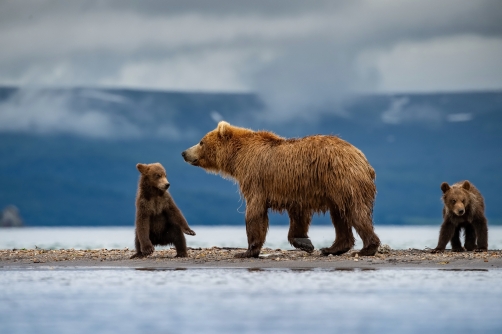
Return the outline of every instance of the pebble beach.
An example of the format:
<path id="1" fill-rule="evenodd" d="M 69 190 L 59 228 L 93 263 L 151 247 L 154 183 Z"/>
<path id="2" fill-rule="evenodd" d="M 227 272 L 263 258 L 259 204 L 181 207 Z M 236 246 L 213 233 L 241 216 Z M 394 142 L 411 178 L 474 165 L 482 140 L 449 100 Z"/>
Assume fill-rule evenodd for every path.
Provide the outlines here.
<path id="1" fill-rule="evenodd" d="M 13 267 L 42 266 L 87 267 L 133 267 L 178 268 L 214 267 L 223 268 L 335 268 L 384 268 L 405 267 L 414 268 L 491 269 L 502 268 L 502 250 L 490 250 L 486 252 L 452 252 L 448 250 L 438 254 L 432 254 L 429 249 L 418 249 L 394 250 L 384 244 L 375 256 L 358 256 L 355 251 L 349 252 L 340 256 L 321 256 L 320 251 L 316 250 L 311 254 L 298 250 L 287 250 L 264 248 L 261 253 L 259 258 L 241 259 L 234 258 L 235 254 L 242 252 L 246 249 L 226 247 L 196 248 L 189 248 L 187 258 L 177 258 L 175 249 L 163 249 L 155 251 L 152 255 L 139 259 L 129 259 L 135 252 L 129 249 L 106 249 L 86 250 L 64 249 L 56 250 L 34 249 L 22 249 L 0 250 L 0 266 L 4 268 Z"/>

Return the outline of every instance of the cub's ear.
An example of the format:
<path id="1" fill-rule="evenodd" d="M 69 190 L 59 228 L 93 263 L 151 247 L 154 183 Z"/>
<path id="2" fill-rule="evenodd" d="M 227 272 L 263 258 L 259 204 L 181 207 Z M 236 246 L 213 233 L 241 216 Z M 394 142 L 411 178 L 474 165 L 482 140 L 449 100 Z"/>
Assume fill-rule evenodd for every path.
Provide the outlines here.
<path id="1" fill-rule="evenodd" d="M 470 182 L 466 180 L 466 181 L 463 182 L 462 187 L 462 188 L 466 190 L 470 190 L 471 186 Z"/>
<path id="2" fill-rule="evenodd" d="M 443 193 L 446 193 L 450 188 L 451 187 L 447 184 L 449 183 L 443 182 L 441 185 L 441 189 Z"/>
<path id="3" fill-rule="evenodd" d="M 228 123 L 224 121 L 220 121 L 217 128 L 219 136 L 220 136 L 226 139 L 232 137 L 232 132 L 231 125 Z"/>
<path id="4" fill-rule="evenodd" d="M 136 166 L 136 167 L 140 173 L 145 174 L 147 172 L 148 168 L 148 166 L 144 164 L 138 163 Z"/>

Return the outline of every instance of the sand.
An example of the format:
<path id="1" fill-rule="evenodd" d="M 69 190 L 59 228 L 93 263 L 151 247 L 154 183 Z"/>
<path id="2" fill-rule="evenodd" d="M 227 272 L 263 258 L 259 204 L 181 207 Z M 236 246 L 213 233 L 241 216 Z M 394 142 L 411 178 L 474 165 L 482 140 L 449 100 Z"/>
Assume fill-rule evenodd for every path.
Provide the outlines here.
<path id="1" fill-rule="evenodd" d="M 318 249 L 311 254 L 298 250 L 263 249 L 259 258 L 245 259 L 235 259 L 234 254 L 245 251 L 243 249 L 214 247 L 210 248 L 189 248 L 189 258 L 175 258 L 175 249 L 156 250 L 151 256 L 140 259 L 128 259 L 135 253 L 130 249 L 122 249 L 74 250 L 76 249 L 56 250 L 33 249 L 25 250 L 0 250 L 0 268 L 7 269 L 42 267 L 61 268 L 125 268 L 164 269 L 203 268 L 283 268 L 300 269 L 304 268 L 337 269 L 375 269 L 398 268 L 422 269 L 429 268 L 452 270 L 475 270 L 498 269 L 502 268 L 502 250 L 491 250 L 487 252 L 452 252 L 448 250 L 439 254 L 431 254 L 429 250 L 412 249 L 404 250 L 391 250 L 385 247 L 373 257 L 360 257 L 350 252 L 340 256 L 321 256 Z"/>

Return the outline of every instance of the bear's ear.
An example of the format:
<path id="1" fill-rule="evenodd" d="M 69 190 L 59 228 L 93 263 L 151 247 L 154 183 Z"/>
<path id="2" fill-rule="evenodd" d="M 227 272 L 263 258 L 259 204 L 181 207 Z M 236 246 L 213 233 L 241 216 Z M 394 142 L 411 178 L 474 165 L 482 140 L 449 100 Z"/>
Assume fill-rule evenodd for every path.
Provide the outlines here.
<path id="1" fill-rule="evenodd" d="M 217 131 L 218 129 L 218 134 L 222 137 L 226 139 L 228 139 L 232 136 L 232 132 L 231 125 L 228 123 L 224 121 L 220 121 L 218 124 Z"/>
<path id="2" fill-rule="evenodd" d="M 468 191 L 470 190 L 471 186 L 470 182 L 466 180 L 466 181 L 463 182 L 462 187 L 464 189 Z"/>
<path id="3" fill-rule="evenodd" d="M 148 168 L 148 166 L 144 164 L 138 163 L 136 166 L 136 167 L 139 171 L 140 173 L 145 174 L 147 172 Z"/>
<path id="4" fill-rule="evenodd" d="M 447 184 L 449 183 L 443 182 L 441 185 L 441 189 L 443 193 L 446 193 L 450 188 L 451 187 Z"/>

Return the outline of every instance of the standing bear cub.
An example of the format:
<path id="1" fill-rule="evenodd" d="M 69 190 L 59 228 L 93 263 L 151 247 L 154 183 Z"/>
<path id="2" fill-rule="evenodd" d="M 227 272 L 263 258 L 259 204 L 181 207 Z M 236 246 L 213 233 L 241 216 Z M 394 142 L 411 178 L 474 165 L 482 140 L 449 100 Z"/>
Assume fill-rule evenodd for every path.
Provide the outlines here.
<path id="1" fill-rule="evenodd" d="M 349 251 L 354 245 L 353 227 L 361 237 L 364 245 L 358 255 L 375 255 L 380 244 L 380 240 L 374 232 L 372 221 L 373 206 L 376 194 L 375 173 L 362 152 L 357 148 L 335 136 L 318 135 L 295 139 L 285 139 L 267 131 L 257 131 L 233 126 L 221 120 L 216 129 L 206 134 L 199 143 L 184 151 L 182 155 L 186 162 L 237 181 L 246 203 L 246 213 L 245 217 L 248 242 L 248 248 L 246 252 L 238 254 L 237 257 L 258 257 L 265 240 L 269 225 L 268 208 L 279 212 L 288 211 L 290 222 L 288 240 L 293 246 L 311 253 L 315 249 L 307 234 L 313 213 L 329 212 L 337 235 L 332 246 L 321 250 L 323 255 L 337 255 Z"/>
<path id="2" fill-rule="evenodd" d="M 153 253 L 155 245 L 164 245 L 173 244 L 177 252 L 176 257 L 188 257 L 187 250 L 186 241 L 183 233 L 190 235 L 195 235 L 195 232 L 190 229 L 187 222 L 167 190 L 170 185 L 167 179 L 165 170 L 159 162 L 152 164 L 137 164 L 137 168 L 141 174 L 139 182 L 136 200 L 135 241 L 136 253 L 130 258 L 144 257 Z"/>
<path id="3" fill-rule="evenodd" d="M 443 193 L 442 199 L 444 203 L 443 212 L 443 222 L 440 231 L 439 239 L 437 247 L 431 251 L 434 253 L 442 252 L 450 241 L 453 252 L 460 252 L 464 251 L 460 239 L 460 230 L 464 228 L 465 238 L 464 248 L 468 251 L 487 251 L 488 247 L 488 227 L 484 212 L 484 201 L 482 196 L 475 186 L 468 181 L 463 181 L 454 184 L 450 187 L 445 181 L 441 185 L 441 189 Z"/>

